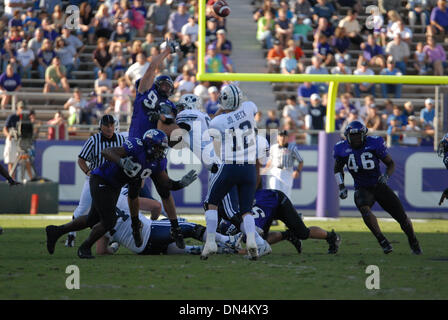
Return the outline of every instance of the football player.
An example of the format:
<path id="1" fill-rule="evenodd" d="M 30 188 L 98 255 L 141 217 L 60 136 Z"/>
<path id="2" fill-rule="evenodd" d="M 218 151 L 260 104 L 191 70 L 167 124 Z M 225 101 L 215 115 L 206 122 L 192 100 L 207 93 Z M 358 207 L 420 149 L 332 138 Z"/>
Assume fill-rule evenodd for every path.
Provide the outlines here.
<path id="1" fill-rule="evenodd" d="M 329 245 L 328 254 L 336 254 L 341 242 L 341 237 L 333 230 L 330 232 L 326 231 L 321 228 L 316 226 L 306 227 L 290 200 L 282 191 L 269 189 L 258 189 L 255 194 L 255 202 L 252 211 L 256 225 L 267 241 L 271 245 L 283 240 L 288 240 L 293 244 L 300 254 L 302 249 L 301 240 L 312 239 L 319 239 L 326 240 Z M 218 231 L 223 234 L 227 234 L 232 235 L 238 232 L 237 228 L 227 219 L 226 207 L 223 205 L 219 205 L 219 216 L 224 219 L 220 223 Z M 269 232 L 273 220 L 279 220 L 283 222 L 288 229 L 282 232 Z M 227 209 L 233 205 L 228 202 Z"/>
<path id="2" fill-rule="evenodd" d="M 137 248 L 133 240 L 129 206 L 127 200 L 128 188 L 123 188 L 117 203 L 116 212 L 116 225 L 97 243 L 97 254 L 110 254 L 114 253 L 118 250 L 119 244 L 136 253 L 142 255 L 177 254 L 200 254 L 202 250 L 202 246 L 186 246 L 183 250 L 177 247 L 170 235 L 170 222 L 165 219 L 154 221 L 158 218 L 152 215 L 150 220 L 140 213 L 139 218 L 143 225 L 142 232 L 143 245 Z M 205 227 L 198 224 L 188 222 L 184 219 L 179 219 L 178 222 L 183 234 L 184 238 L 193 238 L 202 242 L 206 240 Z M 220 249 L 218 253 L 235 253 L 233 245 L 236 241 L 236 237 L 217 234 L 217 240 L 220 245 Z M 145 199 L 139 198 L 139 202 Z"/>
<path id="3" fill-rule="evenodd" d="M 8 182 L 10 186 L 16 185 L 20 185 L 20 183 L 15 181 L 9 174 L 7 170 L 0 164 L 0 175 L 2 175 Z"/>
<path id="4" fill-rule="evenodd" d="M 135 138 L 130 138 L 126 140 L 122 147 L 109 148 L 102 151 L 103 155 L 107 160 L 104 164 L 97 168 L 91 173 L 90 186 L 92 197 L 92 206 L 88 216 L 83 216 L 75 219 L 71 222 L 61 226 L 46 226 L 47 240 L 47 250 L 53 255 L 57 239 L 64 234 L 71 231 L 78 231 L 88 227 L 92 227 L 91 233 L 78 249 L 78 257 L 83 258 L 94 258 L 91 253 L 91 246 L 107 232 L 112 229 L 116 222 L 115 207 L 122 187 L 127 184 L 129 185 L 128 201 L 131 214 L 131 222 L 135 244 L 138 247 L 142 246 L 142 225 L 138 217 L 139 209 L 138 195 L 141 187 L 142 180 L 151 177 L 157 189 L 162 196 L 162 201 L 168 213 L 174 210 L 172 198 L 166 197 L 170 190 L 178 190 L 190 184 L 193 180 L 184 177 L 179 181 L 170 180 L 165 170 L 167 165 L 166 153 L 168 146 L 168 139 L 162 131 L 155 129 L 150 129 L 143 135 L 143 139 Z"/>
<path id="5" fill-rule="evenodd" d="M 228 84 L 221 89 L 219 100 L 221 107 L 218 115 L 214 117 L 210 124 L 210 129 L 214 131 L 211 135 L 218 147 L 215 146 L 215 150 L 220 159 L 217 171 L 210 180 L 208 192 L 204 207 L 207 229 L 207 238 L 200 259 L 205 259 L 217 251 L 217 245 L 215 241 L 215 236 L 218 225 L 218 206 L 231 189 L 236 185 L 240 211 L 236 213 L 242 217 L 242 231 L 246 236 L 246 246 L 250 260 L 256 260 L 258 256 L 258 250 L 255 233 L 255 222 L 251 212 L 256 186 L 256 138 L 255 132 L 256 124 L 254 118 L 257 108 L 253 102 L 243 102 L 242 90 L 233 84 Z"/>
<path id="6" fill-rule="evenodd" d="M 443 162 L 448 170 L 448 132 L 441 140 L 438 145 L 437 152 L 439 157 L 443 157 Z M 448 188 L 444 190 L 442 194 L 439 203 L 439 207 L 443 203 L 446 198 L 448 198 Z"/>
<path id="7" fill-rule="evenodd" d="M 401 228 L 407 236 L 409 244 L 413 253 L 417 255 L 422 253 L 419 243 L 414 232 L 412 222 L 407 216 L 399 199 L 393 191 L 387 184 L 389 178 L 393 173 L 395 168 L 395 164 L 388 152 L 383 138 L 378 136 L 367 136 L 368 129 L 359 121 L 352 121 L 346 128 L 344 134 L 346 140 L 340 141 L 334 146 L 334 155 L 335 161 L 334 172 L 337 183 L 339 186 L 339 195 L 341 199 L 346 199 L 348 191 L 344 183 L 344 167 L 347 167 L 354 180 L 355 190 L 354 200 L 357 207 L 361 214 L 366 225 L 376 238 L 383 249 L 385 255 L 393 251 L 392 247 L 390 243 L 382 233 L 377 220 L 371 209 L 375 201 L 398 222 Z M 381 174 L 380 165 L 380 160 L 387 166 L 386 173 Z"/>
<path id="8" fill-rule="evenodd" d="M 171 54 L 176 52 L 178 45 L 175 41 L 168 40 L 164 43 L 165 47 L 160 54 L 152 59 L 151 63 L 142 78 L 136 81 L 136 96 L 134 101 L 132 117 L 129 132 L 129 137 L 141 138 L 146 131 L 150 129 L 157 129 L 163 123 L 167 126 L 174 125 L 174 115 L 176 112 L 175 104 L 168 98 L 173 94 L 174 86 L 172 79 L 166 75 L 155 76 L 158 66 Z M 172 223 L 172 235 L 179 247 L 185 247 L 180 228 L 177 223 L 177 216 L 173 200 L 169 190 L 162 190 L 156 189 L 162 198 L 170 199 L 170 209 L 165 208 L 168 217 Z M 149 197 L 149 189 L 145 186 L 143 189 L 145 197 Z"/>

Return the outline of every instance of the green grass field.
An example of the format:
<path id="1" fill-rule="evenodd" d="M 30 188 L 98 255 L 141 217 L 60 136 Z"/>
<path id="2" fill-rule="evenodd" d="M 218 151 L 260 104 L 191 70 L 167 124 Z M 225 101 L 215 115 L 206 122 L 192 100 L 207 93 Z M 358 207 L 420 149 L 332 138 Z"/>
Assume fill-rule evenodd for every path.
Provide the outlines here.
<path id="1" fill-rule="evenodd" d="M 394 252 L 385 256 L 376 241 L 359 218 L 348 218 L 326 221 L 304 221 L 308 226 L 317 225 L 328 230 L 334 228 L 342 237 L 342 244 L 338 255 L 328 255 L 326 241 L 304 240 L 302 254 L 298 255 L 291 243 L 285 242 L 274 245 L 272 254 L 253 262 L 236 255 L 216 255 L 203 262 L 197 256 L 138 256 L 122 247 L 115 256 L 101 256 L 91 260 L 81 260 L 76 255 L 76 248 L 66 248 L 63 244 L 65 237 L 57 244 L 55 254 L 51 256 L 46 251 L 44 226 L 51 224 L 61 224 L 70 220 L 52 220 L 18 215 L 0 216 L 0 225 L 5 230 L 0 237 L 0 299 L 191 299 L 195 300 L 222 299 L 266 299 L 270 300 L 325 299 L 448 299 L 448 221 L 440 220 L 414 221 L 414 227 L 424 252 L 422 256 L 412 256 L 405 236 L 396 222 L 380 220 L 380 225 L 394 248 Z M 80 272 L 80 290 L 67 290 L 65 283 L 68 276 L 65 272 L 68 265 L 78 265 Z M 380 272 L 380 290 L 366 290 L 367 265 L 378 265 Z M 78 232 L 77 245 L 86 237 L 88 231 Z M 282 225 L 272 229 L 284 229 Z M 186 243 L 198 243 L 192 239 Z"/>

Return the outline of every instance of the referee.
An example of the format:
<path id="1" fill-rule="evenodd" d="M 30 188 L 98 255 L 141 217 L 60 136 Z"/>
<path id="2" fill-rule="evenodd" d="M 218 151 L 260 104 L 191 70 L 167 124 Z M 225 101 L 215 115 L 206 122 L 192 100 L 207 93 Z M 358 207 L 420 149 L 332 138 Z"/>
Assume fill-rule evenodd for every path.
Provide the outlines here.
<path id="1" fill-rule="evenodd" d="M 269 170 L 270 177 L 267 179 L 268 189 L 280 190 L 290 198 L 293 183 L 293 179 L 298 179 L 303 168 L 303 160 L 299 152 L 298 147 L 295 143 L 288 143 L 288 131 L 282 130 L 277 137 L 277 144 L 272 145 L 269 152 L 270 153 L 268 162 L 266 168 L 271 170 Z M 299 164 L 296 170 L 294 170 L 294 163 L 296 160 Z"/>
<path id="2" fill-rule="evenodd" d="M 92 201 L 89 182 L 90 178 L 90 172 L 103 164 L 106 160 L 101 154 L 102 150 L 112 147 L 121 147 L 125 139 L 123 136 L 115 132 L 118 122 L 111 114 L 105 114 L 100 121 L 100 132 L 97 133 L 89 138 L 85 143 L 78 157 L 78 164 L 81 169 L 86 175 L 86 179 L 82 191 L 80 200 L 78 206 L 74 211 L 73 220 L 83 215 L 87 215 L 90 209 Z M 75 232 L 70 232 L 65 243 L 65 247 L 73 247 L 76 234 Z"/>

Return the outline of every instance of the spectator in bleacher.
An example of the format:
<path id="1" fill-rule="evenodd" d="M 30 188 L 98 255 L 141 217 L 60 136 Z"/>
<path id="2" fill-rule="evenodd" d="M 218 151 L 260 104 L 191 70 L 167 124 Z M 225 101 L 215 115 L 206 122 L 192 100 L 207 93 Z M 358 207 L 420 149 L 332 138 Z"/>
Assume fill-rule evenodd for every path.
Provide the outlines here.
<path id="1" fill-rule="evenodd" d="M 407 117 L 414 116 L 415 114 L 414 106 L 412 102 L 413 101 L 407 101 L 404 105 L 404 109 L 403 114 Z"/>
<path id="2" fill-rule="evenodd" d="M 296 124 L 301 128 L 304 124 L 304 118 L 307 112 L 307 108 L 300 108 L 297 104 L 296 99 L 297 98 L 293 95 L 287 97 L 286 101 L 286 105 L 284 107 L 282 111 L 282 114 L 283 118 L 289 118 L 296 122 Z"/>
<path id="3" fill-rule="evenodd" d="M 19 73 L 22 78 L 31 78 L 31 71 L 35 57 L 35 56 L 32 50 L 28 48 L 28 44 L 26 40 L 22 40 L 22 46 L 17 52 L 17 59 L 19 63 Z"/>
<path id="4" fill-rule="evenodd" d="M 395 27 L 393 27 L 392 32 L 393 36 L 395 36 L 395 34 L 400 34 L 402 41 L 404 41 L 408 44 L 410 45 L 412 41 L 413 34 L 410 28 L 406 27 L 405 26 L 403 21 L 401 20 L 400 20 L 396 22 Z"/>
<path id="5" fill-rule="evenodd" d="M 284 8 L 280 8 L 278 11 L 278 18 L 275 19 L 275 37 L 281 42 L 282 46 L 285 46 L 288 40 L 292 39 L 293 25 L 291 22 L 287 17 L 286 12 Z"/>
<path id="6" fill-rule="evenodd" d="M 98 39 L 101 38 L 109 39 L 114 29 L 113 26 L 113 16 L 109 13 L 109 9 L 108 6 L 103 3 L 99 7 L 94 18 L 93 26 L 95 27 L 95 34 Z"/>
<path id="7" fill-rule="evenodd" d="M 47 13 L 51 15 L 53 12 L 56 5 L 62 5 L 62 0 L 40 0 L 39 3 L 39 7 L 42 9 Z"/>
<path id="8" fill-rule="evenodd" d="M 146 58 L 143 53 L 141 53 L 137 55 L 136 59 L 137 61 L 129 67 L 125 73 L 125 78 L 129 86 L 132 87 L 138 79 L 142 78 L 146 71 L 149 67 L 150 63 L 146 60 Z"/>
<path id="9" fill-rule="evenodd" d="M 363 55 L 358 58 L 360 59 L 364 59 L 368 61 L 369 66 L 378 66 L 382 68 L 384 68 L 386 65 L 385 61 L 384 54 L 382 47 L 377 44 L 375 40 L 375 36 L 373 34 L 369 34 L 367 40 L 367 42 L 362 43 L 360 47 L 363 51 Z M 358 59 L 358 63 L 360 62 Z"/>
<path id="10" fill-rule="evenodd" d="M 346 33 L 346 34 L 349 38 L 351 42 L 358 46 L 363 42 L 363 39 L 361 35 L 360 36 L 361 31 L 361 27 L 357 19 L 357 12 L 351 9 L 349 9 L 346 16 L 339 22 L 338 27 L 341 27 L 345 29 Z"/>
<path id="11" fill-rule="evenodd" d="M 317 93 L 318 95 L 319 91 L 318 87 L 314 84 L 310 82 L 304 82 L 303 84 L 298 87 L 297 94 L 299 102 L 300 107 L 305 107 L 309 104 L 305 101 L 305 98 L 310 98 L 312 94 Z"/>
<path id="12" fill-rule="evenodd" d="M 285 56 L 281 61 L 280 65 L 280 69 L 282 74 L 296 74 L 298 70 L 298 63 L 296 59 L 295 60 L 294 52 L 293 50 L 288 48 L 284 50 L 285 54 Z"/>
<path id="13" fill-rule="evenodd" d="M 25 36 L 27 39 L 33 36 L 34 34 L 36 29 L 40 26 L 41 22 L 36 16 L 34 11 L 33 8 L 29 7 L 26 11 L 26 15 L 24 20 L 23 21 L 23 28 Z"/>
<path id="14" fill-rule="evenodd" d="M 425 53 L 428 62 L 431 66 L 433 70 L 434 75 L 442 76 L 444 73 L 444 69 L 447 65 L 447 58 L 446 53 L 442 45 L 435 43 L 434 37 L 427 37 L 427 44 L 424 46 L 423 51 Z"/>
<path id="15" fill-rule="evenodd" d="M 6 92 L 16 92 L 20 91 L 21 87 L 21 78 L 19 74 L 14 72 L 13 68 L 10 64 L 6 66 L 6 71 L 0 75 L 0 91 L 2 92 L 1 99 L 1 109 L 4 110 L 11 100 L 11 95 L 6 94 Z"/>
<path id="16" fill-rule="evenodd" d="M 105 71 L 101 69 L 98 72 L 98 78 L 95 80 L 94 85 L 94 89 L 97 96 L 97 101 L 102 104 L 104 100 L 109 100 L 107 99 L 103 99 L 102 95 L 112 93 L 112 81 L 111 79 L 107 79 L 107 75 Z"/>
<path id="17" fill-rule="evenodd" d="M 424 47 L 422 42 L 418 42 L 416 46 L 416 48 L 414 52 L 414 61 L 415 61 L 413 65 L 414 67 L 417 71 L 419 75 L 425 75 L 427 72 L 427 60 L 428 60 L 425 52 L 424 51 Z"/>
<path id="18" fill-rule="evenodd" d="M 421 126 L 423 135 L 420 146 L 429 146 L 433 147 L 434 145 L 434 137 L 435 131 L 434 126 L 430 123 L 422 123 Z"/>
<path id="19" fill-rule="evenodd" d="M 349 48 L 351 43 L 349 38 L 346 35 L 345 28 L 339 27 L 338 26 L 335 30 L 333 39 L 331 45 L 335 54 L 335 60 L 338 62 L 339 58 L 343 58 L 345 61 L 349 61 L 351 57 L 349 53 L 348 54 Z"/>
<path id="20" fill-rule="evenodd" d="M 174 79 L 173 84 L 174 84 L 174 88 L 176 91 L 179 86 L 180 82 L 181 81 L 189 78 L 191 74 L 191 69 L 186 65 L 185 64 L 182 68 L 182 73 L 180 74 Z"/>
<path id="21" fill-rule="evenodd" d="M 95 63 L 94 72 L 95 76 L 97 75 L 99 70 L 101 69 L 105 70 L 107 74 L 109 79 L 112 79 L 112 72 L 111 63 L 112 57 L 109 52 L 109 48 L 107 39 L 102 37 L 98 39 L 96 48 L 93 52 L 92 54 L 94 65 Z"/>
<path id="22" fill-rule="evenodd" d="M 273 6 L 273 4 L 272 0 L 264 0 L 263 6 L 255 11 L 253 15 L 253 18 L 255 22 L 259 22 L 257 21 L 264 16 L 265 18 L 266 16 L 266 12 L 268 12 L 268 11 L 272 13 L 272 18 L 274 19 L 276 14 L 276 10 Z"/>
<path id="23" fill-rule="evenodd" d="M 396 10 L 389 10 L 387 13 L 387 17 L 388 23 L 386 27 L 386 31 L 385 36 L 389 39 L 393 39 L 395 36 L 395 31 L 397 27 L 397 23 L 402 20 L 401 16 L 399 14 Z"/>
<path id="24" fill-rule="evenodd" d="M 312 56 L 311 61 L 312 65 L 306 67 L 305 72 L 307 74 L 328 74 L 328 70 L 323 65 L 322 67 L 322 62 L 321 58 L 317 56 Z M 328 86 L 325 82 L 320 82 L 316 83 L 320 93 L 323 93 L 328 91 Z"/>
<path id="25" fill-rule="evenodd" d="M 217 39 L 214 43 L 216 46 L 216 52 L 225 55 L 228 59 L 232 52 L 232 45 L 231 41 L 226 38 L 226 31 L 223 29 L 219 29 L 217 32 Z"/>
<path id="26" fill-rule="evenodd" d="M 144 1 L 142 0 L 133 0 L 133 3 L 131 8 L 136 10 L 140 12 L 144 18 L 147 14 L 147 9 L 145 8 Z"/>
<path id="27" fill-rule="evenodd" d="M 276 39 L 275 41 L 274 39 L 274 46 L 268 52 L 267 57 L 268 73 L 278 73 L 280 68 L 280 64 L 281 60 L 285 57 L 283 48 L 281 43 L 280 40 Z"/>
<path id="28" fill-rule="evenodd" d="M 180 44 L 180 49 L 183 58 L 187 58 L 188 56 L 193 55 L 196 53 L 196 48 L 195 44 L 191 41 L 191 36 L 189 35 L 185 35 L 182 37 L 182 41 Z"/>
<path id="29" fill-rule="evenodd" d="M 118 43 L 122 44 L 124 48 L 130 49 L 130 44 L 131 38 L 130 34 L 126 30 L 123 23 L 122 22 L 118 22 L 116 28 L 112 33 L 109 39 L 110 49 L 113 50 L 114 46 Z"/>
<path id="30" fill-rule="evenodd" d="M 130 49 L 129 51 L 128 49 L 128 54 L 130 54 L 128 63 L 130 64 L 130 65 L 135 63 L 137 55 L 141 53 L 144 54 L 144 52 L 142 46 L 142 41 L 140 40 L 134 40 Z"/>
<path id="31" fill-rule="evenodd" d="M 207 54 L 205 57 L 205 62 L 206 72 L 214 73 L 233 72 L 232 66 L 227 62 L 226 56 L 218 53 L 216 53 L 216 47 L 214 44 L 210 44 L 207 48 Z"/>
<path id="32" fill-rule="evenodd" d="M 48 18 L 44 18 L 42 21 L 41 27 L 44 33 L 44 38 L 51 40 L 53 42 L 56 38 L 60 36 L 59 32 L 57 31 L 51 22 L 52 21 Z"/>
<path id="33" fill-rule="evenodd" d="M 319 34 L 316 38 L 316 40 L 313 44 L 313 49 L 314 55 L 320 58 L 322 62 L 322 66 L 325 67 L 331 64 L 333 60 L 333 53 L 334 53 L 332 49 L 327 41 L 327 37 L 323 34 Z"/>
<path id="34" fill-rule="evenodd" d="M 408 123 L 404 129 L 403 132 L 404 130 L 402 141 L 402 145 L 411 146 L 419 146 L 421 142 L 421 138 L 417 136 L 410 136 L 405 132 L 410 132 L 417 133 L 421 131 L 417 124 L 417 118 L 414 116 L 410 116 L 408 119 Z"/>
<path id="35" fill-rule="evenodd" d="M 178 4 L 177 11 L 170 14 L 168 21 L 167 27 L 169 32 L 174 33 L 180 38 L 181 36 L 181 31 L 183 26 L 188 23 L 189 14 L 187 11 L 187 6 L 185 2 L 181 2 L 179 3 Z"/>
<path id="36" fill-rule="evenodd" d="M 375 104 L 373 104 L 368 107 L 368 113 L 366 118 L 365 119 L 365 123 L 366 127 L 371 131 L 369 132 L 383 130 L 381 117 L 378 113 L 378 110 Z"/>
<path id="37" fill-rule="evenodd" d="M 270 49 L 273 47 L 273 36 L 275 32 L 275 22 L 274 18 L 275 18 L 274 14 L 269 10 L 267 10 L 262 17 L 258 19 L 257 24 L 257 28 L 256 39 L 261 43 L 263 48 Z"/>
<path id="38" fill-rule="evenodd" d="M 151 55 L 151 48 L 157 46 L 157 45 L 154 40 L 154 36 L 153 33 L 147 33 L 145 38 L 145 42 L 142 43 L 142 48 L 144 52 L 146 57 L 149 58 Z"/>
<path id="39" fill-rule="evenodd" d="M 124 74 L 127 68 L 128 64 L 123 51 L 123 47 L 121 43 L 117 43 L 114 47 L 114 51 L 110 54 L 112 55 L 111 66 L 113 74 L 113 79 L 115 80 L 122 76 L 124 76 Z"/>
<path id="40" fill-rule="evenodd" d="M 58 32 L 60 33 L 62 29 L 62 28 L 65 24 L 66 20 L 66 17 L 62 9 L 61 5 L 57 5 L 54 7 L 54 11 L 51 16 L 53 24 L 53 28 Z"/>
<path id="41" fill-rule="evenodd" d="M 219 30 L 218 23 L 217 19 L 213 17 L 209 19 L 207 19 L 206 26 L 206 43 L 209 44 L 210 44 L 216 41 L 217 37 L 217 31 Z"/>
<path id="42" fill-rule="evenodd" d="M 56 138 L 56 132 L 58 132 L 58 140 L 65 140 L 66 121 L 64 119 L 60 111 L 57 111 L 52 119 L 50 119 L 47 123 L 47 124 L 52 126 L 48 127 L 48 132 L 47 139 L 50 140 L 55 140 Z"/>
<path id="43" fill-rule="evenodd" d="M 293 12 L 296 16 L 303 15 L 306 17 L 304 18 L 310 18 L 312 14 L 312 6 L 311 6 L 309 1 L 307 0 L 294 0 L 289 2 L 291 2 L 291 8 Z"/>
<path id="44" fill-rule="evenodd" d="M 60 90 L 58 89 L 62 87 L 65 92 L 70 92 L 70 88 L 67 79 L 66 74 L 66 70 L 65 66 L 61 64 L 59 57 L 55 56 L 52 60 L 52 64 L 46 69 L 45 74 L 45 83 L 43 93 L 49 93 L 53 89 Z"/>
<path id="45" fill-rule="evenodd" d="M 396 10 L 399 11 L 402 7 L 402 1 L 400 0 L 378 0 L 378 5 L 381 13 L 384 14 L 385 14 L 392 10 Z"/>
<path id="46" fill-rule="evenodd" d="M 72 73 L 75 69 L 75 60 L 76 50 L 73 46 L 69 45 L 67 45 L 65 41 L 62 37 L 58 37 L 55 41 L 55 50 L 54 50 L 57 55 L 61 60 L 61 63 L 65 66 L 67 74 L 66 75 L 68 79 L 72 79 Z"/>
<path id="47" fill-rule="evenodd" d="M 271 142 L 271 135 L 273 135 L 276 131 L 280 129 L 280 121 L 277 115 L 277 111 L 273 109 L 269 109 L 267 113 L 267 118 L 265 122 L 266 134 L 266 138 L 270 144 Z"/>
<path id="48" fill-rule="evenodd" d="M 23 31 L 23 23 L 20 17 L 20 12 L 18 9 L 16 12 L 15 10 L 13 17 L 9 20 L 8 25 L 8 29 L 11 30 L 12 28 L 16 28 L 19 32 Z"/>
<path id="49" fill-rule="evenodd" d="M 177 88 L 177 92 L 180 96 L 184 94 L 190 93 L 190 94 L 194 92 L 195 85 L 196 79 L 195 75 L 192 73 L 188 73 L 188 74 L 186 77 L 179 81 L 179 84 Z"/>
<path id="50" fill-rule="evenodd" d="M 24 39 L 20 34 L 18 29 L 16 27 L 12 27 L 10 31 L 10 35 L 9 39 L 11 42 L 11 44 L 16 51 L 21 48 L 21 43 Z"/>
<path id="51" fill-rule="evenodd" d="M 64 109 L 69 111 L 69 117 L 68 122 L 69 126 L 76 124 L 90 124 L 90 115 L 91 117 L 90 111 L 87 107 L 87 101 L 82 96 L 81 90 L 76 87 L 73 91 L 73 95 L 64 105 Z"/>
<path id="52" fill-rule="evenodd" d="M 317 0 L 317 3 L 313 6 L 312 10 L 313 14 L 313 19 L 317 24 L 317 22 L 320 17 L 324 17 L 325 18 L 329 21 L 333 21 L 337 19 L 338 18 L 336 12 L 336 10 L 332 3 L 328 2 L 325 0 Z"/>
<path id="53" fill-rule="evenodd" d="M 38 61 L 38 70 L 40 79 L 44 79 L 46 70 L 51 64 L 53 59 L 56 55 L 55 51 L 53 50 L 52 43 L 49 39 L 44 39 L 42 45 L 41 49 L 39 50 L 37 55 Z"/>
<path id="54" fill-rule="evenodd" d="M 257 111 L 254 117 L 254 119 L 256 124 L 256 128 L 259 129 L 264 129 L 265 127 L 264 128 L 263 116 L 263 112 L 261 111 Z"/>
<path id="55" fill-rule="evenodd" d="M 434 106 L 434 100 L 430 98 L 427 98 L 425 101 L 425 106 L 420 112 L 420 119 L 423 125 L 424 124 L 428 123 L 432 125 L 434 124 L 435 111 Z"/>
<path id="56" fill-rule="evenodd" d="M 216 112 L 219 108 L 219 101 L 218 103 L 219 93 L 219 92 L 217 88 L 218 87 L 212 86 L 208 89 L 209 99 L 206 103 L 205 102 L 204 108 L 207 114 L 211 117 L 213 117 Z"/>
<path id="57" fill-rule="evenodd" d="M 373 95 L 368 95 L 364 97 L 364 105 L 357 105 L 357 108 L 359 112 L 360 117 L 363 119 L 364 119 L 367 117 L 369 108 L 375 105 L 375 99 Z M 391 111 L 390 113 L 392 113 L 392 108 Z"/>
<path id="58" fill-rule="evenodd" d="M 282 9 L 285 11 L 287 19 L 291 20 L 290 21 L 294 18 L 294 14 L 292 10 L 290 10 L 290 7 L 287 0 L 280 0 L 279 3 L 279 5 L 277 11 L 277 18 L 278 16 L 278 12 L 281 8 Z"/>
<path id="59" fill-rule="evenodd" d="M 394 98 L 401 98 L 401 94 L 402 84 L 389 84 L 381 83 L 381 90 L 383 98 L 387 98 L 388 97 L 388 93 L 392 93 L 394 94 Z M 382 70 L 381 70 L 380 74 L 382 75 L 395 76 L 400 76 L 402 75 L 401 71 L 396 68 L 392 57 L 387 58 L 387 67 Z"/>
<path id="60" fill-rule="evenodd" d="M 340 57 L 341 58 L 337 59 L 336 60 L 337 65 L 331 69 L 331 74 L 335 74 L 350 75 L 352 74 L 352 69 L 346 65 L 346 61 L 344 58 Z M 351 84 L 347 82 L 348 83 L 344 83 L 344 86 L 345 92 L 350 92 L 351 90 L 352 85 Z"/>
<path id="61" fill-rule="evenodd" d="M 385 50 L 386 54 L 391 56 L 395 62 L 396 67 L 403 73 L 401 74 L 406 74 L 406 68 L 408 61 L 409 56 L 410 58 L 410 52 L 409 45 L 405 42 L 401 40 L 400 34 L 396 34 L 393 41 L 390 41 L 387 45 Z"/>
<path id="62" fill-rule="evenodd" d="M 341 131 L 342 126 L 346 120 L 348 114 L 345 108 L 341 108 L 336 114 L 335 119 L 335 130 Z"/>
<path id="63" fill-rule="evenodd" d="M 194 42 L 196 42 L 198 38 L 198 36 L 199 28 L 195 17 L 191 15 L 191 16 L 188 17 L 188 23 L 183 26 L 182 25 L 181 33 L 183 38 L 185 35 L 189 35 L 191 37 L 191 41 Z"/>
<path id="64" fill-rule="evenodd" d="M 6 39 L 4 43 L 4 47 L 0 49 L 0 54 L 2 65 L 1 72 L 5 72 L 6 70 L 7 65 L 10 64 L 11 59 L 15 58 L 17 54 L 16 50 L 15 49 L 12 44 L 10 39 Z"/>
<path id="65" fill-rule="evenodd" d="M 402 127 L 403 127 L 407 125 L 407 117 L 404 113 L 402 108 L 400 106 L 396 105 L 393 106 L 393 111 L 392 115 L 389 116 L 387 120 L 389 126 L 392 119 L 396 119 L 398 122 L 396 123 Z"/>
<path id="66" fill-rule="evenodd" d="M 430 17 L 430 26 L 427 27 L 427 35 L 432 36 L 438 34 L 444 34 L 448 33 L 448 8 L 445 0 L 437 0 L 437 6 L 432 9 Z"/>
<path id="67" fill-rule="evenodd" d="M 62 28 L 62 33 L 61 38 L 65 41 L 67 46 L 72 46 L 76 51 L 75 55 L 74 56 L 74 61 L 75 67 L 76 69 L 79 65 L 80 61 L 80 56 L 83 52 L 85 49 L 85 44 L 77 37 L 71 34 L 71 29 L 70 29 L 66 26 Z"/>
<path id="68" fill-rule="evenodd" d="M 322 102 L 321 97 L 315 93 L 310 96 L 310 103 L 307 114 L 305 117 L 305 130 L 321 130 L 325 129 L 326 113 L 326 107 L 323 106 L 321 102 Z M 318 140 L 318 134 L 307 134 L 307 144 L 317 144 Z"/>
<path id="69" fill-rule="evenodd" d="M 165 0 L 156 0 L 155 3 L 151 4 L 148 9 L 147 16 L 150 22 L 150 26 L 149 31 L 152 33 L 157 33 L 161 35 L 165 33 L 167 25 L 171 12 L 170 8 L 166 3 L 165 5 Z"/>
<path id="70" fill-rule="evenodd" d="M 336 102 L 336 107 L 335 105 L 336 112 L 339 112 L 340 109 L 346 109 L 346 113 L 348 114 L 351 110 L 356 109 L 355 105 L 351 102 L 351 97 L 350 93 L 345 93 L 340 96 L 340 100 Z"/>
<path id="71" fill-rule="evenodd" d="M 399 120 L 398 120 L 396 116 L 392 116 L 390 120 L 389 125 L 387 131 L 387 135 L 390 136 L 391 145 L 394 146 L 399 145 L 400 141 L 401 132 L 403 131 L 403 128 Z"/>
<path id="72" fill-rule="evenodd" d="M 363 93 L 368 93 L 374 96 L 375 96 L 375 84 L 373 83 L 364 82 L 362 83 L 355 83 L 354 88 L 355 93 L 355 97 L 359 98 L 362 92 Z M 362 60 L 358 68 L 354 71 L 353 75 L 364 75 L 362 76 L 370 75 L 374 75 L 374 71 L 372 69 L 368 68 L 368 63 L 366 60 Z"/>
<path id="73" fill-rule="evenodd" d="M 131 89 L 127 86 L 126 79 L 123 77 L 118 79 L 118 86 L 114 90 L 113 95 L 113 110 L 115 114 L 116 120 L 117 118 L 121 122 L 127 123 L 127 117 L 130 113 L 131 109 L 131 102 L 130 98 L 132 94 Z"/>
<path id="74" fill-rule="evenodd" d="M 27 5 L 25 0 L 5 0 L 4 3 L 4 13 L 7 18 L 10 19 L 13 17 L 15 12 L 18 11 L 20 12 L 21 9 L 26 7 Z"/>
<path id="75" fill-rule="evenodd" d="M 310 25 L 309 23 L 305 23 L 306 16 L 302 14 L 299 14 L 296 19 L 295 23 L 293 25 L 293 34 L 292 36 L 295 41 L 300 41 L 301 44 L 304 44 L 309 43 L 308 38 L 308 36 L 313 29 Z M 310 21 L 309 18 L 308 21 Z"/>
<path id="76" fill-rule="evenodd" d="M 430 13 L 429 11 L 430 7 L 429 5 L 429 1 L 425 0 L 407 0 L 407 3 L 406 8 L 409 10 L 408 15 L 409 22 L 410 26 L 414 26 L 418 19 L 422 26 L 427 26 L 429 23 L 429 17 Z"/>
<path id="77" fill-rule="evenodd" d="M 39 28 L 35 30 L 33 38 L 29 40 L 28 45 L 28 46 L 33 52 L 36 58 L 38 54 L 38 53 L 41 48 L 43 44 L 44 37 L 43 30 L 40 28 Z"/>
<path id="78" fill-rule="evenodd" d="M 79 17 L 80 21 L 79 29 L 76 32 L 78 36 L 82 39 L 87 38 L 89 46 L 90 45 L 94 44 L 95 30 L 95 22 L 93 10 L 91 5 L 87 2 L 82 2 L 80 5 Z"/>
<path id="79" fill-rule="evenodd" d="M 323 17 L 319 18 L 317 27 L 314 31 L 313 38 L 314 36 L 314 41 L 316 41 L 316 38 L 321 34 L 323 34 L 331 41 L 334 34 L 334 30 L 333 26 L 329 24 L 327 19 Z"/>
<path id="80" fill-rule="evenodd" d="M 301 58 L 304 57 L 304 54 L 302 50 L 296 43 L 297 42 L 292 39 L 287 42 L 287 48 L 285 49 L 290 49 L 294 52 L 294 56 L 298 63 L 298 71 L 301 73 L 303 73 L 305 68 L 303 63 L 301 62 Z"/>

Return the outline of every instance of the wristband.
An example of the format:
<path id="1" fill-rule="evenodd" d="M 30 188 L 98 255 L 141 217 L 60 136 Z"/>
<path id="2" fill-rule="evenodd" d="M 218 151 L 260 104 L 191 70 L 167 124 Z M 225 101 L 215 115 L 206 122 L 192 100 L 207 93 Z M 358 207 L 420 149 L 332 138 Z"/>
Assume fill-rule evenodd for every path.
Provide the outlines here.
<path id="1" fill-rule="evenodd" d="M 336 181 L 338 185 L 344 184 L 344 178 L 342 173 L 341 172 L 337 172 L 335 175 Z"/>

